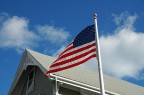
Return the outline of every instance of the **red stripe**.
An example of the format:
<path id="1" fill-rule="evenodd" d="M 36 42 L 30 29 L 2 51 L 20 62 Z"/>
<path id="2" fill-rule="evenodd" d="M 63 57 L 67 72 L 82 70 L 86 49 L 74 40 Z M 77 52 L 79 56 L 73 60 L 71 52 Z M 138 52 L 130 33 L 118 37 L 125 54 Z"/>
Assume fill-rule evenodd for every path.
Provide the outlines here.
<path id="1" fill-rule="evenodd" d="M 73 40 L 65 49 L 58 57 L 53 63 L 57 61 L 58 59 L 59 61 L 59 57 L 64 53 L 69 50 L 73 48 L 73 46 L 72 46 L 68 48 L 67 47 L 71 45 L 72 43 L 73 45 Z"/>
<path id="2" fill-rule="evenodd" d="M 95 54 L 93 55 L 92 55 L 84 60 L 83 60 L 79 62 L 65 67 L 56 69 L 55 70 L 51 70 L 46 73 L 46 75 L 49 75 L 49 73 L 52 73 L 64 70 L 70 68 L 74 67 L 83 63 L 94 57 L 96 57 L 96 54 Z"/>
<path id="3" fill-rule="evenodd" d="M 92 47 L 95 46 L 95 43 L 92 44 L 84 47 L 71 52 L 65 54 L 59 57 L 57 60 L 59 60 L 68 56 L 75 54 L 84 50 Z M 55 60 L 55 62 L 56 62 L 56 61 Z"/>
<path id="4" fill-rule="evenodd" d="M 70 59 L 62 61 L 63 62 L 54 63 L 56 64 L 53 63 L 50 67 L 50 68 L 53 67 L 65 64 L 73 61 L 81 58 L 91 53 L 96 51 L 96 48 L 95 48 L 91 50 L 78 56 L 76 56 Z"/>
<path id="5" fill-rule="evenodd" d="M 69 47 L 72 43 L 73 45 L 73 40 L 65 49 L 59 56 L 63 54 L 64 52 L 69 50 L 73 48 L 73 46 Z"/>
<path id="6" fill-rule="evenodd" d="M 68 48 L 63 51 L 59 56 L 59 58 L 62 54 L 71 49 L 73 49 L 73 46 L 72 46 Z"/>
<path id="7" fill-rule="evenodd" d="M 72 41 L 58 57 L 60 57 L 64 53 L 69 50 L 73 48 L 73 46 L 70 47 L 68 47 L 69 46 L 74 43 Z M 68 47 L 68 48 L 67 47 Z"/>

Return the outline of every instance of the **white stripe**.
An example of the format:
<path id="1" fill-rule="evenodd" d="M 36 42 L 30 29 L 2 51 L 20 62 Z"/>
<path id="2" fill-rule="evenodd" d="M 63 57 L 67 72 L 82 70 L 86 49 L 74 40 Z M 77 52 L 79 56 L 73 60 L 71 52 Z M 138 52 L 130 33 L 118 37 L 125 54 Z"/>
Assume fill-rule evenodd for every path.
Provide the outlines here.
<path id="1" fill-rule="evenodd" d="M 94 43 L 95 43 L 95 41 L 91 41 L 93 42 L 87 43 L 85 44 L 76 48 L 71 49 L 62 54 L 62 55 L 66 54 L 70 52 L 72 52 L 76 50 L 90 45 Z M 72 43 L 72 45 L 73 45 L 73 44 Z"/>
<path id="2" fill-rule="evenodd" d="M 68 63 L 57 66 L 53 67 L 51 67 L 49 71 L 58 69 L 66 67 L 77 63 L 84 60 L 92 55 L 96 54 L 96 52 L 93 52 L 83 57 Z"/>
<path id="3" fill-rule="evenodd" d="M 54 63 L 52 64 L 57 64 L 58 63 L 72 58 L 83 54 L 90 51 L 91 50 L 96 48 L 97 47 L 93 46 L 92 47 L 84 50 L 80 52 L 72 54 L 72 55 L 65 57 L 61 59 L 60 59 Z"/>

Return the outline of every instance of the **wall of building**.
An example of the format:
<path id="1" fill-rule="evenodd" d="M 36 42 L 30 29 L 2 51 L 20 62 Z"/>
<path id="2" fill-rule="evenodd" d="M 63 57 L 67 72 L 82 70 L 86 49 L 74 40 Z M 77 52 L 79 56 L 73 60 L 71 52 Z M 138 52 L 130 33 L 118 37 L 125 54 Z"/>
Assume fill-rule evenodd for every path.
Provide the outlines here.
<path id="1" fill-rule="evenodd" d="M 35 67 L 35 75 L 34 88 L 28 95 L 55 95 L 55 91 L 54 89 L 55 83 L 53 79 L 53 81 L 46 77 L 45 76 L 41 70 L 37 67 Z M 63 84 L 59 86 L 59 94 L 62 95 L 100 95 L 93 92 L 85 90 L 72 86 L 65 84 Z M 11 95 L 27 95 L 26 93 L 27 86 L 27 82 L 29 69 L 28 67 L 27 71 L 24 71 L 17 84 Z"/>
<path id="2" fill-rule="evenodd" d="M 27 95 L 53 95 L 53 85 L 51 81 L 46 77 L 45 76 L 41 70 L 37 67 L 35 69 L 35 74 L 34 89 Z M 27 81 L 28 71 L 25 71 L 20 78 L 16 86 L 11 95 L 26 95 L 27 83 Z"/>
<path id="3" fill-rule="evenodd" d="M 35 77 L 34 89 L 33 90 L 29 95 L 53 95 L 53 85 L 51 81 L 46 77 L 45 76 L 42 71 L 38 68 L 36 68 Z"/>
<path id="4" fill-rule="evenodd" d="M 20 95 L 21 92 L 24 85 L 25 85 L 27 74 L 25 70 L 21 75 L 20 80 L 19 78 L 20 82 L 19 80 L 11 95 Z M 25 93 L 25 95 L 26 95 L 26 94 Z"/>

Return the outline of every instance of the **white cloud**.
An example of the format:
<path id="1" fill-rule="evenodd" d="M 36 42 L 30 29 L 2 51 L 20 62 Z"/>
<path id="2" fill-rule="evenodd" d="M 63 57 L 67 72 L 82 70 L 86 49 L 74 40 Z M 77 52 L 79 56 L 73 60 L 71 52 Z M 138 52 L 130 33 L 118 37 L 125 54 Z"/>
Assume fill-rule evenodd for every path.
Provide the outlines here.
<path id="1" fill-rule="evenodd" d="M 22 17 L 14 16 L 12 17 L 10 17 L 3 22 L 1 27 L 0 30 L 0 48 L 12 48 L 16 49 L 19 53 L 20 52 L 24 49 L 27 48 L 35 47 L 36 45 L 35 41 L 37 41 L 38 37 L 33 32 L 28 29 L 28 23 L 30 22 L 26 19 Z"/>
<path id="2" fill-rule="evenodd" d="M 137 17 L 136 13 L 135 15 L 131 15 L 127 12 L 124 12 L 119 15 L 113 14 L 111 15 L 115 18 L 114 19 L 115 24 L 120 26 L 121 27 L 130 27 L 133 28 L 130 26 L 133 26 L 133 24 L 135 21 Z"/>
<path id="3" fill-rule="evenodd" d="M 42 37 L 42 39 L 43 37 L 45 41 L 46 40 L 54 44 L 57 43 L 57 44 L 60 43 L 66 42 L 67 38 L 70 36 L 69 32 L 66 31 L 62 28 L 57 28 L 53 26 L 46 25 L 44 26 L 37 26 L 37 29 L 39 33 Z"/>
<path id="4" fill-rule="evenodd" d="M 119 24 L 122 20 L 123 21 L 123 25 L 118 27 L 115 31 L 115 34 L 106 36 L 102 36 L 100 39 L 101 49 L 102 55 L 102 59 L 104 67 L 105 72 L 112 75 L 117 77 L 122 78 L 126 76 L 127 76 L 131 77 L 136 78 L 140 77 L 140 71 L 144 69 L 144 62 L 143 58 L 144 54 L 144 33 L 141 33 L 135 32 L 134 23 L 137 17 L 137 15 L 132 15 L 134 16 L 128 15 L 126 12 L 126 17 L 124 13 L 123 13 L 119 16 L 121 17 L 115 17 L 115 19 L 119 18 Z M 118 24 L 118 21 L 116 21 L 116 24 Z"/>
<path id="5" fill-rule="evenodd" d="M 143 45 L 144 39 L 144 34 L 140 33 L 137 33 L 130 29 L 122 29 L 118 31 L 119 32 L 115 34 L 110 36 L 104 37 L 104 36 L 100 38 L 101 48 L 102 54 L 102 58 L 104 66 L 105 72 L 106 72 L 117 77 L 121 77 L 120 78 L 127 76 L 136 77 L 134 78 L 138 77 L 139 73 L 144 67 L 144 62 L 143 58 L 144 54 L 144 43 Z"/>
<path id="6" fill-rule="evenodd" d="M 0 48 L 4 49 L 8 49 L 9 48 L 14 49 L 19 53 L 20 53 L 26 48 L 34 48 L 38 46 L 38 44 L 45 44 L 43 43 L 47 41 L 47 45 L 44 46 L 50 47 L 48 46 L 56 43 L 59 44 L 57 43 L 64 45 L 70 35 L 68 31 L 64 31 L 66 30 L 63 28 L 57 28 L 53 26 L 43 25 L 45 26 L 40 25 L 36 27 L 34 27 L 34 30 L 38 30 L 35 32 L 34 31 L 29 29 L 29 20 L 23 17 L 13 16 L 11 17 L 9 14 L 5 13 L 0 13 Z M 44 50 L 44 52 L 47 52 L 47 50 Z"/>

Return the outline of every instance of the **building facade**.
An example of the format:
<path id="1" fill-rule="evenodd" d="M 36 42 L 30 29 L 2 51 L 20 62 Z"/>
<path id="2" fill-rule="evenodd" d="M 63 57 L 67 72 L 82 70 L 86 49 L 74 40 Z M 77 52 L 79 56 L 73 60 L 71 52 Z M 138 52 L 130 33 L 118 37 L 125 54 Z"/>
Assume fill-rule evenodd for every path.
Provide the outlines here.
<path id="1" fill-rule="evenodd" d="M 100 95 L 100 91 L 98 74 L 97 72 L 91 71 L 88 70 L 79 66 L 78 66 L 74 68 L 55 73 L 51 74 L 47 77 L 45 75 L 46 72 L 49 68 L 52 63 L 55 59 L 49 56 L 41 54 L 37 52 L 27 49 L 26 49 L 24 53 L 19 66 L 16 74 L 10 89 L 8 95 Z M 105 75 L 104 74 L 104 78 L 106 93 L 108 95 L 143 95 L 144 91 L 144 88 L 130 83 L 125 81 L 121 80 Z"/>

